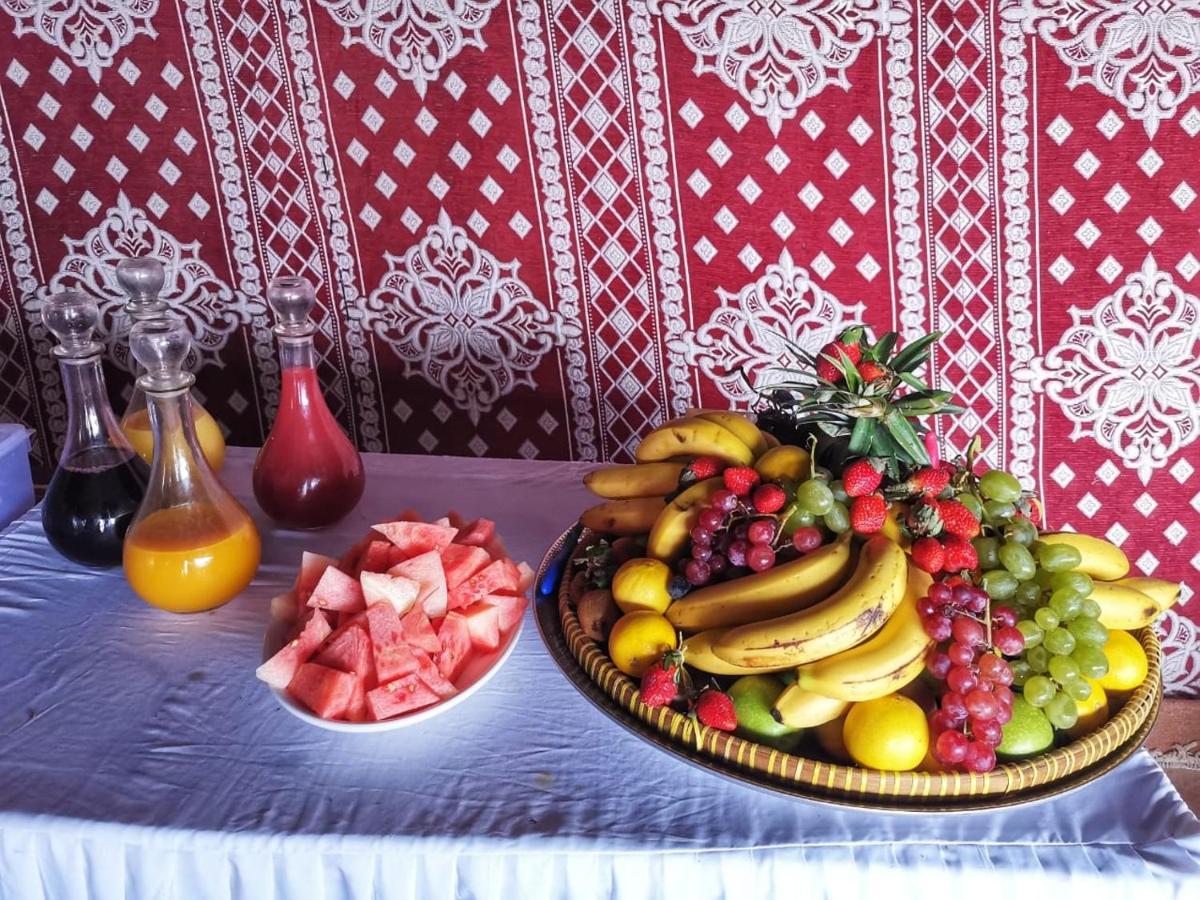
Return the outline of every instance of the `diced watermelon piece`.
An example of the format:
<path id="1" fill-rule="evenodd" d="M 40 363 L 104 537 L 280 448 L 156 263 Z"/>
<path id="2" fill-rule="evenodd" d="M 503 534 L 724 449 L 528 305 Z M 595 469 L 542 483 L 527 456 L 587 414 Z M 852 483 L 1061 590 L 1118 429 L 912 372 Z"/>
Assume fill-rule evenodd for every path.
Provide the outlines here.
<path id="1" fill-rule="evenodd" d="M 434 550 L 414 557 L 390 569 L 388 574 L 406 576 L 416 581 L 422 586 L 417 601 L 431 618 L 441 615 L 447 610 L 448 594 L 440 554 Z"/>
<path id="2" fill-rule="evenodd" d="M 440 698 L 445 699 L 453 696 L 458 692 L 454 685 L 442 675 L 433 659 L 422 651 L 415 651 L 418 662 L 418 668 L 417 673 L 423 682 L 433 690 Z"/>
<path id="3" fill-rule="evenodd" d="M 371 541 L 367 546 L 358 563 L 358 570 L 373 573 L 384 573 L 392 564 L 390 560 L 390 552 L 393 545 L 386 541 Z"/>
<path id="4" fill-rule="evenodd" d="M 357 678 L 354 690 L 348 703 L 345 717 L 347 721 L 360 723 L 370 721 L 370 711 L 367 701 L 367 679 Z"/>
<path id="5" fill-rule="evenodd" d="M 375 669 L 378 683 L 383 683 L 419 671 L 421 667 L 421 657 L 427 655 L 423 651 L 406 644 L 398 644 L 375 652 Z"/>
<path id="6" fill-rule="evenodd" d="M 519 575 L 514 564 L 505 558 L 495 561 L 449 593 L 448 605 L 450 609 L 462 608 L 483 599 L 489 594 L 502 591 L 513 592 L 519 590 Z"/>
<path id="7" fill-rule="evenodd" d="M 257 668 L 256 675 L 260 680 L 277 689 L 283 689 L 287 687 L 295 675 L 298 668 L 306 662 L 331 632 L 329 622 L 319 611 L 309 617 L 302 630 L 296 637 L 288 642 L 273 656 Z"/>
<path id="8" fill-rule="evenodd" d="M 303 551 L 300 567 L 293 588 L 296 600 L 295 617 L 303 615 L 312 592 L 327 568 L 332 565 L 337 565 L 337 560 L 325 555 Z"/>
<path id="9" fill-rule="evenodd" d="M 289 621 L 295 620 L 298 610 L 296 590 L 291 590 L 286 593 L 273 597 L 270 602 L 270 616 L 274 619 Z"/>
<path id="10" fill-rule="evenodd" d="M 402 635 L 405 641 L 415 648 L 419 648 L 428 653 L 435 654 L 441 651 L 441 645 L 436 633 L 423 609 L 419 606 L 415 606 L 401 618 Z"/>
<path id="11" fill-rule="evenodd" d="M 358 612 L 366 607 L 362 589 L 358 580 L 349 576 L 335 566 L 326 568 L 308 600 L 308 606 L 341 612 Z"/>
<path id="12" fill-rule="evenodd" d="M 447 587 L 451 591 L 487 566 L 491 561 L 486 551 L 479 547 L 456 543 L 452 543 L 441 550 L 441 555 Z"/>
<path id="13" fill-rule="evenodd" d="M 412 607 L 420 592 L 420 586 L 417 581 L 403 576 L 384 574 L 365 571 L 359 576 L 365 602 L 368 606 L 381 602 L 388 602 L 395 608 L 397 613 L 403 615 Z"/>
<path id="14" fill-rule="evenodd" d="M 389 603 L 376 603 L 367 608 L 367 629 L 372 643 L 376 674 L 380 684 L 385 683 L 397 677 L 396 672 L 405 670 L 412 671 L 415 665 L 410 662 L 411 651 L 403 637 L 400 619 L 394 607 Z"/>
<path id="15" fill-rule="evenodd" d="M 497 607 L 499 611 L 500 627 L 502 632 L 509 632 L 521 619 L 528 601 L 525 596 L 519 596 L 507 593 L 496 593 L 485 597 L 484 601 Z"/>
<path id="16" fill-rule="evenodd" d="M 450 510 L 446 516 L 449 525 L 459 531 L 461 531 L 468 523 L 463 516 L 454 510 Z"/>
<path id="17" fill-rule="evenodd" d="M 442 645 L 442 650 L 437 659 L 438 669 L 447 680 L 453 681 L 463 666 L 472 649 L 472 641 L 467 621 L 464 616 L 457 612 L 449 612 L 442 623 L 438 635 Z"/>
<path id="18" fill-rule="evenodd" d="M 457 533 L 454 529 L 429 523 L 400 521 L 378 524 L 372 527 L 381 533 L 410 557 L 431 551 L 436 551 L 452 542 Z"/>
<path id="19" fill-rule="evenodd" d="M 409 556 L 402 548 L 389 544 L 388 565 L 389 570 L 400 563 L 407 560 Z"/>
<path id="20" fill-rule="evenodd" d="M 528 592 L 533 585 L 536 577 L 535 571 L 525 562 L 522 562 L 517 565 L 519 580 L 518 592 L 524 594 Z"/>
<path id="21" fill-rule="evenodd" d="M 453 527 L 456 533 L 457 531 L 457 526 L 452 526 L 449 517 L 442 517 L 435 520 L 432 524 L 441 527 Z"/>
<path id="22" fill-rule="evenodd" d="M 480 601 L 462 610 L 462 616 L 466 620 L 472 644 L 482 650 L 487 651 L 495 650 L 499 646 L 500 640 L 499 608 L 485 601 Z"/>
<path id="23" fill-rule="evenodd" d="M 415 674 L 412 674 L 367 692 L 367 704 L 372 718 L 378 721 L 421 709 L 439 702 L 440 697 Z"/>
<path id="24" fill-rule="evenodd" d="M 418 512 L 411 508 L 409 508 L 393 517 L 392 521 L 397 521 L 420 522 L 422 519 Z"/>
<path id="25" fill-rule="evenodd" d="M 507 559 L 509 555 L 504 543 L 499 536 L 496 536 L 483 547 L 489 554 L 492 559 L 497 561 Z"/>
<path id="26" fill-rule="evenodd" d="M 366 629 L 361 625 L 355 624 L 336 633 L 314 659 L 316 663 L 364 678 L 369 677 L 374 678 L 375 668 L 370 638 Z"/>
<path id="27" fill-rule="evenodd" d="M 347 673 L 314 663 L 303 663 L 288 686 L 288 693 L 322 718 L 333 719 L 343 716 L 346 712 L 359 679 Z"/>
<path id="28" fill-rule="evenodd" d="M 495 523 L 485 518 L 479 518 L 459 530 L 456 542 L 474 546 L 485 547 L 492 541 L 495 534 Z"/>
<path id="29" fill-rule="evenodd" d="M 372 541 L 377 540 L 377 535 L 372 531 L 350 548 L 336 565 L 345 572 L 353 572 L 357 571 L 359 561 L 366 549 Z"/>

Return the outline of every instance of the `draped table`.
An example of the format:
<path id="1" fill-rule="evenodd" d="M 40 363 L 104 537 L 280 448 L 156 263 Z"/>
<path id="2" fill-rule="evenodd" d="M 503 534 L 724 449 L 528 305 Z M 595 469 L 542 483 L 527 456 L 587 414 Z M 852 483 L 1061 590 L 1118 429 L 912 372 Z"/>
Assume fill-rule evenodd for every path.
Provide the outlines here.
<path id="1" fill-rule="evenodd" d="M 536 565 L 544 550 L 586 503 L 577 463 L 367 455 L 368 491 L 354 515 L 331 530 L 306 534 L 276 530 L 259 514 L 248 489 L 253 450 L 232 447 L 223 477 L 258 519 L 264 540 L 263 566 L 249 591 L 220 610 L 193 616 L 164 614 L 136 600 L 118 571 L 96 573 L 69 564 L 48 548 L 35 509 L 11 524 L 0 541 L 0 898 L 386 898 L 733 897 L 835 894 L 905 896 L 957 883 L 977 897 L 1045 896 L 1062 887 L 1089 897 L 1200 897 L 1200 824 L 1144 751 L 1084 789 L 1034 805 L 1000 812 L 953 815 L 873 813 L 785 798 L 701 771 L 644 743 L 588 704 L 555 668 L 528 616 L 517 649 L 501 672 L 468 701 L 421 726 L 378 735 L 339 734 L 314 728 L 289 715 L 256 679 L 269 598 L 289 585 L 304 547 L 338 554 L 372 524 L 410 506 L 431 517 L 450 509 L 495 518 L 513 556 Z"/>

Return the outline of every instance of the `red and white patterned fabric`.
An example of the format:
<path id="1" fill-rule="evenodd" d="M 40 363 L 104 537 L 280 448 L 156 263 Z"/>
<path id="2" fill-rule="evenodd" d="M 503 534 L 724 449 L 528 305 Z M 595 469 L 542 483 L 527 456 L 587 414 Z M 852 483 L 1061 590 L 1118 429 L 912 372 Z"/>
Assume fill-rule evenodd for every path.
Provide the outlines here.
<path id="1" fill-rule="evenodd" d="M 935 328 L 946 333 L 933 372 L 971 408 L 944 430 L 952 448 L 981 433 L 990 458 L 1043 490 L 1050 522 L 1103 534 L 1128 548 L 1137 570 L 1196 584 L 1200 574 L 1200 333 L 1197 138 L 1200 133 L 1200 4 L 1195 0 L 844 0 L 489 0 L 358 2 L 354 0 L 0 1 L 0 386 L 0 418 L 29 424 L 43 471 L 65 421 L 61 390 L 37 312 L 46 292 L 79 286 L 99 296 L 111 329 L 119 307 L 112 266 L 123 255 L 155 254 L 169 263 L 168 294 L 194 328 L 199 393 L 238 444 L 261 442 L 278 399 L 278 374 L 263 287 L 279 271 L 305 275 L 319 287 L 321 372 L 333 409 L 363 449 L 584 459 L 627 458 L 640 433 L 692 405 L 744 407 L 753 397 L 739 372 L 765 383 L 788 354 L 783 337 L 813 349 L 854 319 L 912 336 Z M 1175 693 L 1200 693 L 1196 601 L 1167 614 L 1167 677 Z M 114 393 L 129 390 L 128 360 L 118 341 L 112 348 Z"/>

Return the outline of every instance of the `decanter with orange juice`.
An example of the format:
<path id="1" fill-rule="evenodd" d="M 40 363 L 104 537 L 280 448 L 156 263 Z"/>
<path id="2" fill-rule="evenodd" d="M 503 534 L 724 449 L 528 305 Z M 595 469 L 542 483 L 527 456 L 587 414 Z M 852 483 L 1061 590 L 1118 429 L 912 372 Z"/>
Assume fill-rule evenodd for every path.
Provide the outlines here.
<path id="1" fill-rule="evenodd" d="M 160 260 L 148 257 L 122 259 L 116 266 L 117 281 L 128 297 L 124 310 L 132 325 L 165 315 L 168 310 L 167 304 L 159 297 L 166 277 Z M 142 458 L 149 464 L 153 457 L 153 438 L 146 398 L 142 389 L 136 385 L 120 424 L 129 441 Z M 224 437 L 217 422 L 194 397 L 190 397 L 197 438 L 207 460 L 215 471 L 220 471 L 223 465 L 226 447 Z"/>
<path id="2" fill-rule="evenodd" d="M 125 576 L 136 593 L 148 603 L 173 612 L 198 612 L 215 608 L 236 597 L 252 580 L 260 560 L 260 538 L 250 514 L 223 487 L 201 451 L 189 398 L 194 376 L 182 369 L 191 345 L 190 333 L 179 318 L 156 318 L 137 322 L 130 331 L 130 350 L 146 372 L 138 378 L 138 387 L 145 393 L 152 432 L 154 453 L 145 497 L 125 537 L 123 560 Z"/>

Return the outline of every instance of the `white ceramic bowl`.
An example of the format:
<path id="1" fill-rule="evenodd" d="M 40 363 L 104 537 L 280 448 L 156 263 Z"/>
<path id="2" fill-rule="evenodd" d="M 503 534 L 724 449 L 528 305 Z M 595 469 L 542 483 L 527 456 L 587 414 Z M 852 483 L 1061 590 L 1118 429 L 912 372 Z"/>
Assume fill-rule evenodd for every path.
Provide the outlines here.
<path id="1" fill-rule="evenodd" d="M 283 690 L 269 688 L 281 706 L 298 718 L 312 725 L 331 731 L 358 733 L 385 732 L 407 727 L 429 720 L 463 702 L 494 676 L 511 654 L 523 629 L 525 615 L 494 652 L 481 655 L 474 655 L 464 669 L 453 682 L 458 691 L 455 695 L 432 706 L 404 715 L 377 722 L 356 723 L 324 719 L 316 715 L 294 700 Z M 264 639 L 264 661 L 274 655 L 283 645 L 291 626 L 288 622 L 273 618 Z"/>

